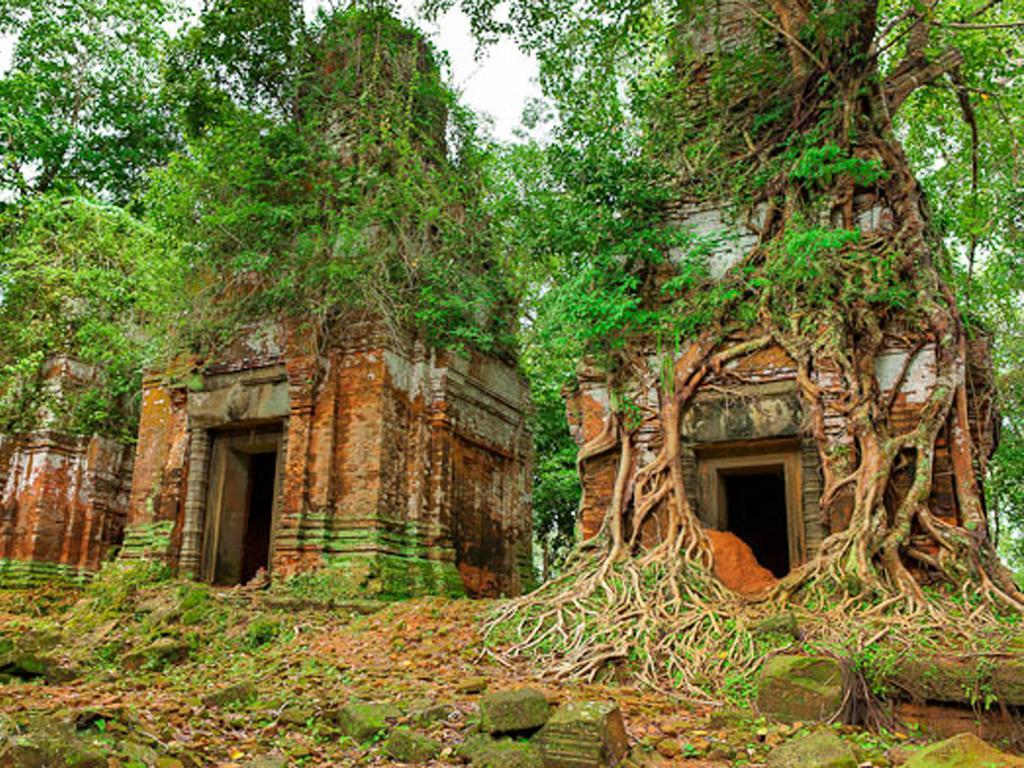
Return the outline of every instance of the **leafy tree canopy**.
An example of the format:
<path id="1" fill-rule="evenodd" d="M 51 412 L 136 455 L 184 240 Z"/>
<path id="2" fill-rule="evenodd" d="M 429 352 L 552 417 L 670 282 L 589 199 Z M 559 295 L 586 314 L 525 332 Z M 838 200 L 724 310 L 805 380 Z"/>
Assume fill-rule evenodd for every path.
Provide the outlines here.
<path id="1" fill-rule="evenodd" d="M 0 428 L 0 434 L 17 433 L 40 425 L 44 412 L 51 414 L 49 426 L 78 434 L 101 433 L 133 441 L 135 428 L 134 414 L 144 365 L 152 360 L 155 340 L 144 332 L 152 320 L 163 315 L 171 295 L 178 290 L 174 254 L 164 236 L 115 206 L 98 205 L 81 198 L 48 194 L 5 214 L 0 221 L 3 257 L 0 261 Z M 65 355 L 93 370 L 80 385 L 62 393 L 48 387 L 43 377 L 46 361 Z"/>
<path id="2" fill-rule="evenodd" d="M 435 52 L 414 29 L 394 19 L 384 7 L 353 7 L 303 20 L 300 4 L 283 0 L 252 0 L 210 4 L 197 22 L 179 37 L 172 53 L 169 80 L 183 99 L 189 146 L 155 174 L 145 203 L 159 225 L 192 246 L 192 268 L 208 291 L 194 307 L 186 341 L 202 351 L 255 318 L 288 316 L 312 322 L 314 328 L 331 329 L 345 316 L 366 312 L 398 326 L 416 324 L 435 342 L 486 349 L 507 344 L 511 318 L 502 281 L 495 268 L 500 260 L 484 194 L 487 155 L 476 136 L 475 124 L 441 80 Z"/>
<path id="3" fill-rule="evenodd" d="M 177 7 L 174 0 L 74 0 L 56 3 L 39 0 L 9 0 L 0 6 L 0 34 L 14 37 L 11 67 L 0 75 L 0 199 L 9 202 L 51 190 L 70 191 L 78 189 L 108 201 L 124 203 L 142 186 L 148 169 L 161 162 L 176 143 L 176 126 L 169 106 L 161 94 L 160 64 L 167 35 L 163 26 L 174 18 Z"/>

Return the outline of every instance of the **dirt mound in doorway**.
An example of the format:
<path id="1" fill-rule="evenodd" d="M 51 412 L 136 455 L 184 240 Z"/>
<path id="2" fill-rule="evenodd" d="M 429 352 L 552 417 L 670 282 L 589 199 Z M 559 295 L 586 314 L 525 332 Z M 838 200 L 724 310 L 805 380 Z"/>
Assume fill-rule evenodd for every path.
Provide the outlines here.
<path id="1" fill-rule="evenodd" d="M 707 530 L 706 533 L 710 541 L 714 555 L 714 572 L 717 578 L 731 589 L 742 594 L 754 594 L 769 588 L 777 582 L 776 577 L 759 563 L 749 545 L 731 532 L 723 531 Z"/>

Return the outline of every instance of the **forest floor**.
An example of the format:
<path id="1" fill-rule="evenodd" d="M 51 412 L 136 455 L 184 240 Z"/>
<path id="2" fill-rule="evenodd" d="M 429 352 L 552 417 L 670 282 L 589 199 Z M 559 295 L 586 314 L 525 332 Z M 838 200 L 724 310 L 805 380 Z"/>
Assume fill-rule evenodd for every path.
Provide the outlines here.
<path id="1" fill-rule="evenodd" d="M 36 655 L 39 679 L 0 681 L 0 741 L 15 728 L 73 728 L 73 737 L 103 755 L 108 766 L 322 766 L 393 765 L 378 743 L 361 745 L 340 737 L 328 713 L 355 699 L 395 704 L 409 713 L 430 704 L 449 705 L 443 717 L 420 730 L 444 744 L 441 756 L 429 765 L 457 764 L 456 748 L 474 728 L 481 693 L 528 686 L 545 693 L 552 702 L 614 700 L 622 710 L 633 750 L 626 765 L 681 765 L 690 768 L 764 764 L 770 749 L 805 730 L 806 726 L 772 724 L 745 710 L 702 705 L 638 689 L 628 684 L 553 684 L 523 669 L 500 662 L 487 647 L 479 630 L 492 602 L 430 598 L 386 605 L 352 604 L 326 609 L 254 590 L 215 590 L 193 583 L 166 581 L 156 584 L 111 583 L 78 590 L 0 591 L 0 643 Z M 873 734 L 853 728 L 837 728 L 855 750 L 861 765 L 887 766 L 900 763 L 899 754 L 913 751 L 920 738 L 913 732 Z M 220 696 L 227 688 L 240 694 Z"/>

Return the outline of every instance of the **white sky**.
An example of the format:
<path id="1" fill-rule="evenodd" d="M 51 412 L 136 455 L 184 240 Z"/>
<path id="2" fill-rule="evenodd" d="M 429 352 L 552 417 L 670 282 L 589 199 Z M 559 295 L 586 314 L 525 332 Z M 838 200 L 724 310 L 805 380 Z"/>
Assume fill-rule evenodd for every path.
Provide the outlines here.
<path id="1" fill-rule="evenodd" d="M 498 139 L 511 141 L 515 129 L 519 124 L 523 109 L 528 99 L 540 93 L 535 81 L 537 70 L 536 62 L 525 55 L 510 40 L 503 40 L 486 50 L 479 61 L 475 59 L 476 47 L 471 35 L 468 19 L 459 10 L 453 10 L 435 24 L 417 23 L 430 36 L 437 47 L 448 52 L 451 68 L 451 84 L 460 92 L 463 103 L 474 109 L 481 117 L 492 121 L 492 133 Z M 11 53 L 11 38 L 0 37 L 0 74 L 9 67 Z M 415 19 L 416 0 L 401 0 L 400 4 L 402 16 Z M 313 10 L 320 4 L 320 0 L 304 0 L 307 12 Z M 198 0 L 188 0 L 190 5 L 199 6 Z"/>

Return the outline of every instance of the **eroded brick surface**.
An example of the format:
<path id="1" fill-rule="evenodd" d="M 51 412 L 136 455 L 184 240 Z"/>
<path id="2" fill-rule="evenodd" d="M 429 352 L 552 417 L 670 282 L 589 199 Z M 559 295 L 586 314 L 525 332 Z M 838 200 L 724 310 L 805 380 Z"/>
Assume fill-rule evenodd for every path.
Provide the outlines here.
<path id="1" fill-rule="evenodd" d="M 410 336 L 399 338 L 368 322 L 354 327 L 324 352 L 311 355 L 298 335 L 259 336 L 259 344 L 235 346 L 232 357 L 194 369 L 185 385 L 170 386 L 156 378 L 146 382 L 125 557 L 158 556 L 201 577 L 209 576 L 210 515 L 216 515 L 216 483 L 208 453 L 224 430 L 281 429 L 282 436 L 271 565 L 275 578 L 322 569 L 357 594 L 405 594 L 458 591 L 480 596 L 519 593 L 530 576 L 531 522 L 529 505 L 531 440 L 525 417 L 529 400 L 525 384 L 511 363 L 477 354 L 462 357 L 433 350 Z M 151 533 L 162 522 L 170 529 L 163 537 Z"/>
<path id="2" fill-rule="evenodd" d="M 76 437 L 49 430 L 42 430 L 22 435 L 3 437 L 0 445 L 0 584 L 28 583 L 52 574 L 78 578 L 95 571 L 122 539 L 128 504 L 128 479 L 131 475 L 132 452 L 129 447 L 102 437 Z"/>

